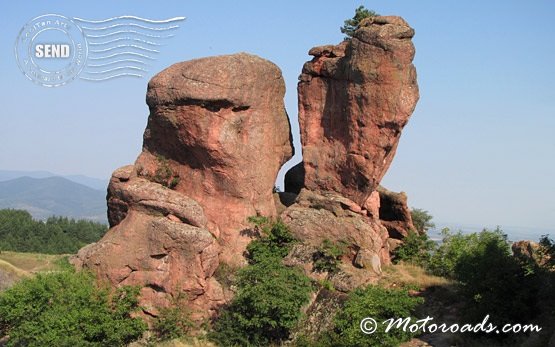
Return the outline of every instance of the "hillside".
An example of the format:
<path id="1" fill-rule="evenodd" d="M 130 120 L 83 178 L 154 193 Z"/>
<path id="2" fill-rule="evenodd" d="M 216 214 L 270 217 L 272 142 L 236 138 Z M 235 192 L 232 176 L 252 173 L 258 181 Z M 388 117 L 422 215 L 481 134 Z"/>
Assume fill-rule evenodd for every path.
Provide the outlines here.
<path id="1" fill-rule="evenodd" d="M 106 204 L 105 200 L 106 192 L 102 190 L 97 190 L 61 177 L 51 177 L 41 178 L 21 177 L 11 180 L 0 182 L 0 209 L 6 208 L 23 209 L 29 211 L 34 218 L 41 219 L 45 219 L 53 215 L 69 217 L 79 219 L 87 219 L 102 222 L 106 222 Z"/>

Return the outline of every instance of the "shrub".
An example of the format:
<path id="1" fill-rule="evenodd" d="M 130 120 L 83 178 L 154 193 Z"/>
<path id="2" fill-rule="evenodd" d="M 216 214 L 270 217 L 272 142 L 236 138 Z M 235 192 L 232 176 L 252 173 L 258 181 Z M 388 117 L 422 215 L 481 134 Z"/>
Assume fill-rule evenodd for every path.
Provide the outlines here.
<path id="1" fill-rule="evenodd" d="M 140 318 L 131 318 L 132 313 L 138 310 L 138 287 L 123 287 L 112 293 L 107 289 L 96 285 L 93 276 L 87 273 L 65 271 L 60 273 L 40 274 L 33 278 L 26 279 L 0 294 L 0 336 L 10 335 L 7 346 L 123 346 L 140 337 L 147 327 Z"/>
<path id="2" fill-rule="evenodd" d="M 185 336 L 190 332 L 194 325 L 190 317 L 190 311 L 186 306 L 186 296 L 183 294 L 179 294 L 170 307 L 161 308 L 158 316 L 154 322 L 153 327 L 153 331 L 158 340 L 162 341 L 165 340 L 169 340 Z"/>
<path id="3" fill-rule="evenodd" d="M 313 258 L 314 266 L 314 270 L 320 272 L 333 272 L 337 271 L 340 258 L 342 257 L 346 250 L 347 246 L 345 242 L 334 243 L 327 239 L 325 239 L 322 243 L 318 250 L 314 253 Z"/>
<path id="4" fill-rule="evenodd" d="M 285 224 L 280 220 L 274 221 L 266 217 L 256 216 L 258 217 L 250 217 L 248 221 L 255 225 L 256 230 L 260 237 L 254 240 L 247 246 L 248 258 L 253 263 L 259 262 L 267 258 L 284 258 L 288 253 L 292 244 L 296 241 Z"/>
<path id="5" fill-rule="evenodd" d="M 355 11 L 355 15 L 350 19 L 344 20 L 344 25 L 340 29 L 342 33 L 346 35 L 345 39 L 347 40 L 353 37 L 354 33 L 358 28 L 361 21 L 366 18 L 377 16 L 379 15 L 375 11 L 366 9 L 364 6 L 359 6 Z"/>
<path id="6" fill-rule="evenodd" d="M 413 231 L 409 231 L 408 236 L 403 239 L 403 242 L 394 252 L 396 263 L 401 261 L 418 265 L 426 268 L 431 258 L 431 254 L 434 250 L 436 246 L 435 242 L 429 239 L 426 233 L 420 234 Z"/>
<path id="7" fill-rule="evenodd" d="M 262 233 L 260 238 L 251 242 L 248 248 L 250 264 L 237 272 L 237 291 L 234 299 L 227 309 L 222 312 L 214 325 L 214 330 L 210 335 L 211 339 L 223 346 L 261 346 L 279 342 L 288 338 L 290 332 L 296 325 L 301 317 L 301 307 L 308 302 L 312 286 L 310 280 L 300 269 L 283 265 L 282 260 L 287 254 L 291 244 L 294 240 L 285 224 L 279 221 L 273 222 L 269 219 L 261 217 L 254 217 L 249 220 L 255 223 Z"/>
<path id="8" fill-rule="evenodd" d="M 385 330 L 386 326 L 380 323 L 391 318 L 401 318 L 410 317 L 416 306 L 423 302 L 423 298 L 410 297 L 407 289 L 387 289 L 376 286 L 370 286 L 357 289 L 350 293 L 343 309 L 334 318 L 335 329 L 324 337 L 325 345 L 346 347 L 381 346 L 398 346 L 401 342 L 410 340 L 412 334 L 401 329 L 393 329 L 386 333 Z M 360 325 L 361 319 L 371 317 L 378 322 L 377 330 L 373 334 L 367 335 L 361 332 Z"/>

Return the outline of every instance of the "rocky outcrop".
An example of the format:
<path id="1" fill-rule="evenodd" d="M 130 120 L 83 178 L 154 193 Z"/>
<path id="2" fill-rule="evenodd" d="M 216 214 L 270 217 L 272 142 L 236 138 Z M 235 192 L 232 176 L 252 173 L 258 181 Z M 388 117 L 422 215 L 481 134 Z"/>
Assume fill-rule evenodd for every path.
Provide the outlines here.
<path id="1" fill-rule="evenodd" d="M 415 51 L 411 40 L 414 32 L 403 19 L 396 17 L 376 17 L 363 21 L 352 39 L 336 45 L 315 47 L 308 53 L 315 57 L 304 65 L 298 86 L 299 102 L 299 120 L 303 150 L 303 162 L 293 167 L 285 176 L 285 192 L 299 194 L 295 202 L 282 212 L 281 217 L 299 239 L 315 247 L 325 240 L 349 245 L 351 257 L 346 260 L 355 267 L 380 275 L 381 265 L 390 263 L 390 238 L 402 239 L 413 226 L 404 193 L 394 193 L 378 187 L 393 158 L 401 133 L 415 107 L 418 97 L 415 67 L 411 64 Z M 349 277 L 360 279 L 356 272 Z"/>
<path id="2" fill-rule="evenodd" d="M 412 62 L 415 52 L 411 39 L 415 32 L 401 17 L 376 17 L 362 22 L 352 39 L 335 46 L 315 47 L 308 53 L 315 57 L 304 65 L 298 86 L 299 102 L 299 117 L 305 174 L 304 187 L 314 191 L 335 191 L 362 206 L 377 187 L 393 159 L 402 130 L 413 111 L 419 96 L 415 69 Z"/>
<path id="3" fill-rule="evenodd" d="M 381 220 L 381 224 L 387 228 L 390 238 L 400 240 L 407 236 L 409 231 L 414 231 L 416 230 L 413 224 L 412 219 L 411 212 L 408 206 L 407 200 L 407 196 L 404 192 L 398 193 L 390 191 L 380 186 L 379 186 L 377 190 L 379 198 L 379 219 Z"/>
<path id="4" fill-rule="evenodd" d="M 208 227 L 222 246 L 222 257 L 229 262 L 242 262 L 242 253 L 250 239 L 237 231 L 247 228 L 246 218 L 253 215 L 275 216 L 276 212 L 272 196 L 272 192 L 279 169 L 293 154 L 289 123 L 283 100 L 285 88 L 280 69 L 270 62 L 249 54 L 242 53 L 234 55 L 206 58 L 176 64 L 156 75 L 149 83 L 147 97 L 150 114 L 144 137 L 143 151 L 135 163 L 140 175 L 149 177 L 168 176 L 169 183 L 174 182 L 173 189 L 197 201 L 202 207 L 209 223 Z"/>
<path id="5" fill-rule="evenodd" d="M 245 264 L 244 251 L 253 236 L 246 218 L 256 215 L 282 218 L 300 242 L 286 260 L 291 264 L 300 264 L 315 276 L 326 276 L 337 290 L 344 292 L 376 280 L 382 265 L 389 263 L 389 240 L 391 233 L 383 219 L 390 212 L 406 224 L 411 220 L 398 205 L 407 201 L 393 194 L 384 195 L 376 190 L 395 153 L 401 130 L 406 123 L 418 98 L 415 69 L 411 62 L 415 52 L 411 42 L 413 30 L 399 17 L 377 17 L 361 24 L 353 39 L 334 46 L 315 47 L 309 53 L 315 57 L 304 66 L 299 85 L 299 114 L 304 160 L 286 175 L 286 193 L 272 194 L 278 169 L 293 155 L 290 127 L 283 101 L 285 89 L 280 70 L 273 63 L 245 53 L 194 60 L 173 65 L 155 76 L 149 83 L 146 99 L 150 112 L 141 153 L 134 164 L 114 171 L 108 190 L 108 215 L 111 228 L 101 241 L 83 248 L 73 260 L 76 266 L 90 269 L 113 286 L 141 285 L 141 304 L 147 315 L 156 315 L 159 307 L 167 306 L 179 295 L 185 293 L 195 318 L 201 319 L 212 315 L 215 309 L 229 300 L 230 291 L 222 287 L 215 275 L 216 268 L 223 265 L 233 268 Z M 345 246 L 338 271 L 316 275 L 312 262 L 324 241 Z"/>
<path id="6" fill-rule="evenodd" d="M 247 218 L 254 215 L 277 216 L 272 193 L 278 170 L 293 154 L 289 123 L 283 101 L 285 89 L 280 69 L 268 61 L 252 55 L 241 53 L 233 55 L 206 58 L 175 64 L 155 76 L 148 84 L 147 98 L 150 114 L 144 137 L 143 150 L 134 164 L 114 171 L 108 190 L 108 215 L 111 228 L 102 240 L 81 250 L 73 262 L 79 267 L 89 268 L 113 285 L 138 285 L 142 287 L 141 303 L 147 314 L 156 315 L 157 307 L 167 306 L 173 298 L 182 293 L 186 294 L 194 313 L 199 317 L 209 317 L 213 309 L 225 302 L 223 290 L 213 275 L 220 262 L 238 265 L 244 263 L 243 253 L 251 237 L 243 230 L 248 229 Z"/>
<path id="7" fill-rule="evenodd" d="M 517 241 L 512 244 L 512 250 L 514 257 L 523 262 L 537 265 L 542 267 L 547 265 L 550 261 L 549 252 L 540 244 L 536 242 L 527 240 L 520 240 L 522 241 Z"/>

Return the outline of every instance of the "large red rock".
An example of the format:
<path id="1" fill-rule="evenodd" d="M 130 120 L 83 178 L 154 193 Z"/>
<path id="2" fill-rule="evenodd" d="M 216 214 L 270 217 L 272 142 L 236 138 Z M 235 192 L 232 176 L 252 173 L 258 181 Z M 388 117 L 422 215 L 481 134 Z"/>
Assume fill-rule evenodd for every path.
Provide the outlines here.
<path id="1" fill-rule="evenodd" d="M 415 68 L 412 63 L 415 52 L 411 39 L 415 32 L 401 17 L 375 17 L 363 21 L 352 39 L 335 46 L 314 47 L 309 53 L 315 57 L 304 65 L 298 86 L 299 117 L 305 174 L 304 187 L 316 191 L 335 191 L 362 206 L 377 187 L 393 159 L 402 130 L 412 113 L 419 97 Z"/>
<path id="2" fill-rule="evenodd" d="M 85 267 L 93 271 L 102 279 L 115 286 L 126 285 L 138 285 L 142 287 L 140 301 L 145 313 L 156 316 L 158 308 L 170 305 L 173 299 L 180 294 L 186 294 L 195 317 L 203 317 L 219 304 L 223 304 L 225 300 L 221 286 L 211 277 L 219 264 L 219 246 L 216 239 L 206 228 L 207 221 L 202 208 L 193 200 L 171 189 L 137 176 L 135 168 L 131 165 L 114 171 L 109 187 L 108 203 L 110 212 L 110 221 L 113 226 L 101 240 L 80 250 L 73 263 L 80 267 Z"/>
<path id="3" fill-rule="evenodd" d="M 208 229 L 217 237 L 222 249 L 224 260 L 230 262 L 242 262 L 242 253 L 250 239 L 238 232 L 248 227 L 247 217 L 259 214 L 269 216 L 276 216 L 272 192 L 279 169 L 293 154 L 289 122 L 284 106 L 285 87 L 280 69 L 271 62 L 252 55 L 243 53 L 234 55 L 206 58 L 175 64 L 155 76 L 149 83 L 147 97 L 150 114 L 144 137 L 143 151 L 135 163 L 140 175 L 147 177 L 169 176 L 166 183 L 175 185 L 173 189 L 190 197 L 200 204 L 208 221 Z"/>
<path id="4" fill-rule="evenodd" d="M 229 299 L 213 274 L 221 262 L 238 265 L 245 262 L 243 253 L 250 239 L 243 231 L 250 227 L 246 218 L 254 215 L 277 216 L 272 193 L 278 170 L 293 154 L 289 122 L 283 103 L 285 88 L 280 69 L 269 61 L 244 53 L 207 58 L 175 64 L 155 76 L 148 85 L 147 98 L 150 114 L 144 137 L 143 150 L 134 164 L 114 171 L 108 190 L 108 216 L 111 229 L 99 242 L 81 249 L 73 261 L 77 267 L 90 269 L 114 286 L 137 285 L 142 287 L 140 300 L 146 314 L 156 315 L 158 308 L 167 306 L 178 296 L 185 293 L 195 318 L 206 318 Z"/>

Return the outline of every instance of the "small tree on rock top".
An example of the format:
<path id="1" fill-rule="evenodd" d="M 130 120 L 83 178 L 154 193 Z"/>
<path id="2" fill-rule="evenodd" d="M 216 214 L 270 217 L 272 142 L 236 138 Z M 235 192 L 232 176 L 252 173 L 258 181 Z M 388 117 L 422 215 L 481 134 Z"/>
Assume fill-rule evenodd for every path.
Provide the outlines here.
<path id="1" fill-rule="evenodd" d="M 345 40 L 349 40 L 353 37 L 354 33 L 359 27 L 361 21 L 366 18 L 378 16 L 379 14 L 372 10 L 367 10 L 364 6 L 360 6 L 355 10 L 355 14 L 353 18 L 345 20 L 343 25 L 340 29 L 342 33 L 346 35 Z"/>

